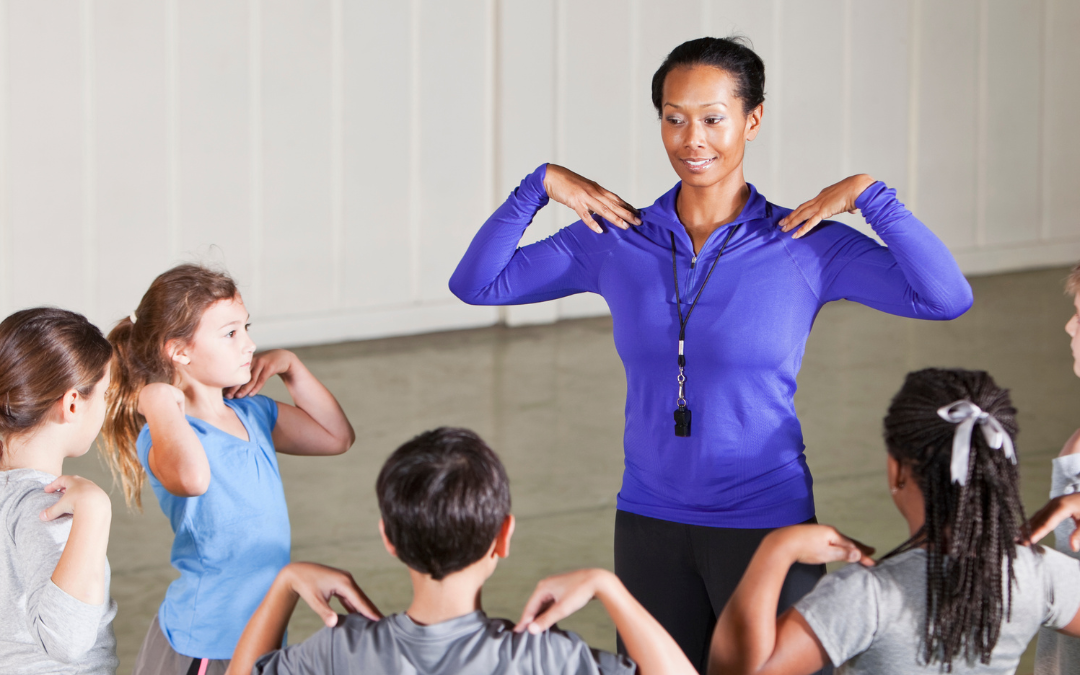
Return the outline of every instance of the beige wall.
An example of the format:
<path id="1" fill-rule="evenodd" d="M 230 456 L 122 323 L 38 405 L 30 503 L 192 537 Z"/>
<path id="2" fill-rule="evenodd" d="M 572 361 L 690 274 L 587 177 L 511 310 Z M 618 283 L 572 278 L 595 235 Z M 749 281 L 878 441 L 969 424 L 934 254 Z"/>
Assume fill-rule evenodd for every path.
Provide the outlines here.
<path id="1" fill-rule="evenodd" d="M 792 206 L 848 173 L 868 172 L 888 182 L 949 245 L 969 274 L 1050 265 L 1080 259 L 1080 4 L 1072 0 L 92 0 L 0 0 L 0 312 L 45 302 L 84 311 L 105 328 L 130 311 L 153 276 L 175 262 L 195 259 L 224 263 L 243 285 L 261 345 L 315 343 L 491 324 L 535 322 L 605 311 L 602 299 L 585 296 L 510 310 L 466 307 L 448 293 L 445 282 L 476 228 L 519 179 L 545 160 L 563 163 L 644 206 L 676 181 L 662 151 L 648 90 L 651 74 L 669 49 L 688 37 L 737 31 L 749 36 L 768 66 L 765 127 L 748 152 L 747 175 L 773 202 Z M 574 219 L 563 207 L 548 207 L 527 236 L 533 240 Z"/>

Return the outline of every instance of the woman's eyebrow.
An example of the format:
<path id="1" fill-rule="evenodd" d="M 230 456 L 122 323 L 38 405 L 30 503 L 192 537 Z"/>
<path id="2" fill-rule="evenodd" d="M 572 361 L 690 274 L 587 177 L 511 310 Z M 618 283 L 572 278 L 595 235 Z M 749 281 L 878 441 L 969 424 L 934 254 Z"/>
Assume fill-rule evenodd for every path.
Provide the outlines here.
<path id="1" fill-rule="evenodd" d="M 722 101 L 713 102 L 702 104 L 698 107 L 707 107 L 716 106 L 727 107 L 726 103 Z M 682 106 L 669 102 L 665 102 L 663 107 L 672 107 L 680 110 Z"/>

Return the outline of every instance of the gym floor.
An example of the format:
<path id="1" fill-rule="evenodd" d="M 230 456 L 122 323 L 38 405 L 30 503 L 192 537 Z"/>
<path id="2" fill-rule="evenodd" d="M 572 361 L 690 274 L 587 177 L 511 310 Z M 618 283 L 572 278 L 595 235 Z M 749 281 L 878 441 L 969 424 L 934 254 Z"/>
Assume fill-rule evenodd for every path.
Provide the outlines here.
<path id="1" fill-rule="evenodd" d="M 581 567 L 611 567 L 615 498 L 621 481 L 624 375 L 612 343 L 610 319 L 598 317 L 524 329 L 502 327 L 296 349 L 296 353 L 338 398 L 357 431 L 357 443 L 344 456 L 329 458 L 280 457 L 293 534 L 293 557 L 348 569 L 385 614 L 406 609 L 411 591 L 405 568 L 385 552 L 378 536 L 374 482 L 385 456 L 416 433 L 444 424 L 474 428 L 499 453 L 509 470 L 517 528 L 511 552 L 485 588 L 484 606 L 489 615 L 516 619 L 535 582 L 546 575 Z M 986 369 L 1011 390 L 1022 424 L 1018 440 L 1025 505 L 1030 514 L 1047 499 L 1051 459 L 1080 423 L 1080 379 L 1073 375 L 1069 341 L 1062 328 L 1074 310 L 1061 290 L 1066 268 L 972 278 L 976 306 L 959 320 L 943 323 L 898 319 L 852 303 L 833 303 L 823 308 L 807 346 L 796 401 L 815 484 L 818 518 L 885 552 L 907 537 L 904 522 L 891 503 L 885 481 L 881 418 L 907 371 L 933 365 Z M 168 563 L 172 532 L 148 488 L 143 514 L 127 510 L 120 489 L 113 487 L 114 517 L 109 551 L 113 595 L 120 608 L 115 622 L 121 673 L 129 673 L 148 626 L 175 572 Z M 614 649 L 614 629 L 598 603 L 593 603 L 561 625 L 578 632 L 597 648 Z M 107 470 L 94 452 L 66 464 L 65 471 L 90 477 L 107 489 L 113 484 Z M 290 624 L 289 643 L 303 640 L 322 624 L 302 603 Z M 262 393 L 289 400 L 279 380 Z M 1033 646 L 1018 672 L 1030 674 Z"/>

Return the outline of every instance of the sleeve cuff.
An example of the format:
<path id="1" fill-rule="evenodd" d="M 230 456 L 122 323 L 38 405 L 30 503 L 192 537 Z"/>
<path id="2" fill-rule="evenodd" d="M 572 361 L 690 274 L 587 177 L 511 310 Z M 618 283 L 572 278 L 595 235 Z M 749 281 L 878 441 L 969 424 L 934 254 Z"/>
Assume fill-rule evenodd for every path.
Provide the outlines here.
<path id="1" fill-rule="evenodd" d="M 881 192 L 888 189 L 886 185 L 881 181 L 876 181 L 869 186 L 859 195 L 855 201 L 855 207 L 861 211 L 874 202 Z"/>
<path id="2" fill-rule="evenodd" d="M 1051 498 L 1080 491 L 1080 454 L 1072 454 L 1052 459 L 1052 475 Z"/>
<path id="3" fill-rule="evenodd" d="M 539 208 L 544 206 L 550 201 L 544 186 L 544 181 L 548 164 L 546 163 L 541 165 L 524 179 L 515 192 L 518 197 L 522 198 L 535 205 Z"/>

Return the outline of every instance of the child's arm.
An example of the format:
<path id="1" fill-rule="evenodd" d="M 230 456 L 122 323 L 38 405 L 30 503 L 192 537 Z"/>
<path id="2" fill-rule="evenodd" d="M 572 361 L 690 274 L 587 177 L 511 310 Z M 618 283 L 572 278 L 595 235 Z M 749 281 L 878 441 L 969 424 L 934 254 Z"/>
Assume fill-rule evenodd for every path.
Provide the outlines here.
<path id="1" fill-rule="evenodd" d="M 708 673 L 712 674 L 727 673 L 808 675 L 829 664 L 829 657 L 811 628 L 797 610 L 791 609 L 778 618 L 777 609 L 782 586 L 792 563 L 819 564 L 837 561 L 873 563 L 859 545 L 830 527 L 821 525 L 801 525 L 774 530 L 763 540 L 735 591 L 719 618 L 712 641 Z"/>
<path id="2" fill-rule="evenodd" d="M 226 675 L 249 675 L 260 656 L 281 647 L 284 635 L 298 598 L 302 598 L 323 620 L 328 627 L 336 626 L 338 616 L 328 603 L 332 597 L 337 597 L 348 611 L 361 614 L 373 620 L 381 619 L 382 615 L 361 590 L 348 572 L 312 563 L 291 563 L 280 571 L 264 599 L 248 623 L 235 650 Z"/>
<path id="3" fill-rule="evenodd" d="M 148 456 L 150 468 L 154 475 L 170 493 L 182 497 L 200 496 L 208 489 L 211 477 L 210 467 L 204 448 L 186 418 L 183 392 L 174 386 L 163 383 L 152 383 L 145 386 L 139 393 L 138 412 L 146 419 L 149 426 L 152 444 Z"/>
<path id="4" fill-rule="evenodd" d="M 280 375 L 296 406 L 278 403 L 279 416 L 272 434 L 276 452 L 300 455 L 334 455 L 344 453 L 355 441 L 355 433 L 338 402 L 325 386 L 311 373 L 292 352 L 278 349 L 261 353 L 254 357 L 251 368 L 252 376 L 248 383 L 226 390 L 225 395 L 233 399 L 256 394 L 273 375 Z"/>
<path id="5" fill-rule="evenodd" d="M 1030 543 L 1035 544 L 1051 533 L 1061 523 L 1071 519 L 1080 526 L 1080 493 L 1063 495 L 1050 500 L 1046 505 L 1033 515 L 1028 524 L 1031 533 L 1030 538 Z M 1080 551 L 1080 527 L 1072 533 L 1068 543 L 1072 551 Z"/>
<path id="6" fill-rule="evenodd" d="M 61 476 L 38 493 L 29 496 L 23 518 L 14 523 L 13 536 L 18 555 L 15 562 L 22 569 L 21 576 L 25 581 L 25 608 L 28 627 L 40 647 L 52 658 L 64 663 L 78 663 L 95 644 L 103 615 L 108 610 L 106 553 L 111 522 L 111 504 L 107 495 L 91 481 L 75 476 Z M 69 530 L 63 522 L 53 522 L 67 514 L 72 514 Z M 63 491 L 59 500 L 45 494 Z"/>
<path id="7" fill-rule="evenodd" d="M 558 621 L 574 613 L 595 597 L 599 599 L 612 619 L 627 649 L 628 655 L 637 663 L 640 675 L 675 674 L 695 675 L 696 671 L 675 641 L 657 621 L 633 598 L 619 579 L 610 571 L 599 569 L 587 569 L 547 578 L 541 581 L 528 601 L 515 631 L 520 632 L 526 630 L 535 634 L 545 631 Z"/>

